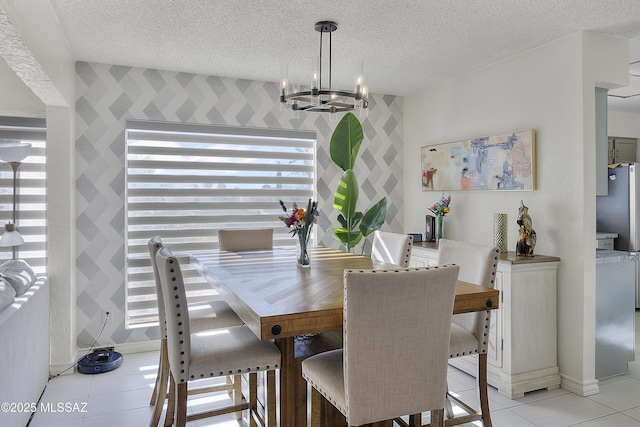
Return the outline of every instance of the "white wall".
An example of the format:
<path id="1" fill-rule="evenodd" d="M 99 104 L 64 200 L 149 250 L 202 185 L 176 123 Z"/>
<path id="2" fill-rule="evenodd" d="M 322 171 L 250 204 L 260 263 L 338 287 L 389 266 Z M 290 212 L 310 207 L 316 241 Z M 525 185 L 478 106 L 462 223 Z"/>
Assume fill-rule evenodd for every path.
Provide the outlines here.
<path id="1" fill-rule="evenodd" d="M 506 212 L 509 216 L 509 249 L 514 251 L 517 234 L 516 218 L 521 199 L 528 207 L 538 239 L 535 253 L 562 257 L 558 279 L 559 363 L 564 387 L 583 395 L 597 392 L 594 367 L 594 336 L 595 216 L 595 160 L 594 89 L 597 81 L 604 86 L 608 80 L 619 80 L 627 65 L 627 40 L 586 33 L 578 33 L 501 62 L 433 86 L 404 100 L 405 170 L 405 232 L 418 232 L 424 229 L 424 215 L 428 213 L 428 206 L 438 200 L 440 192 L 422 192 L 420 176 L 420 146 L 506 133 L 529 128 L 536 129 L 537 190 L 529 192 L 504 192 L 490 191 L 452 192 L 451 213 L 446 217 L 445 237 L 483 244 L 492 244 L 493 212 Z M 608 60 L 595 65 L 592 58 L 605 55 Z"/>
<path id="2" fill-rule="evenodd" d="M 0 12 L 7 16 L 9 24 L 4 27 L 0 40 L 5 46 L 10 46 L 16 51 L 5 53 L 10 57 L 16 57 L 19 64 L 22 83 L 38 96 L 41 102 L 32 101 L 17 108 L 9 102 L 0 105 L 0 114 L 43 117 L 43 110 L 47 123 L 48 180 L 47 195 L 48 250 L 49 256 L 47 268 L 51 290 L 51 360 L 52 370 L 64 369 L 75 362 L 76 355 L 75 336 L 75 233 L 75 156 L 75 116 L 72 109 L 75 104 L 74 62 L 67 47 L 65 38 L 47 0 L 14 1 L 0 0 Z"/>
<path id="3" fill-rule="evenodd" d="M 637 114 L 608 110 L 608 136 L 623 137 L 640 138 L 640 114 Z"/>

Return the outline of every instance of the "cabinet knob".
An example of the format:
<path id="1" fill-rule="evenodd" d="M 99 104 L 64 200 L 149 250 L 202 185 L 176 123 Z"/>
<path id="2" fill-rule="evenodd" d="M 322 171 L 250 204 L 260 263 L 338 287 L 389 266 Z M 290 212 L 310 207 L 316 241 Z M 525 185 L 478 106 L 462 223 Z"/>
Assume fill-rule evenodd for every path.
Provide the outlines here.
<path id="1" fill-rule="evenodd" d="M 271 328 L 271 332 L 272 334 L 277 336 L 278 335 L 281 333 L 282 329 L 280 325 L 275 325 Z"/>
<path id="2" fill-rule="evenodd" d="M 493 303 L 491 299 L 488 299 L 486 302 L 486 306 L 487 308 L 491 308 L 493 305 Z"/>

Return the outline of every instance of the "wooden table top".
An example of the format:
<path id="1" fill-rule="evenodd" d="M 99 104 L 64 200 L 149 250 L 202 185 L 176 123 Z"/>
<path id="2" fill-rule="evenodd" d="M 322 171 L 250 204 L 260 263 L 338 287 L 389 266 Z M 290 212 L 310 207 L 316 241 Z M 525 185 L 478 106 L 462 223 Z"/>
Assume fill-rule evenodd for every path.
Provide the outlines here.
<path id="1" fill-rule="evenodd" d="M 369 258 L 328 248 L 310 248 L 311 266 L 307 268 L 297 267 L 294 247 L 278 247 L 271 250 L 234 252 L 212 251 L 191 254 L 190 261 L 203 277 L 219 292 L 221 296 L 260 339 L 281 338 L 323 332 L 342 328 L 343 316 L 343 275 L 345 269 L 399 269 L 395 265 L 380 263 Z M 498 291 L 458 281 L 453 313 L 459 313 L 498 308 Z"/>

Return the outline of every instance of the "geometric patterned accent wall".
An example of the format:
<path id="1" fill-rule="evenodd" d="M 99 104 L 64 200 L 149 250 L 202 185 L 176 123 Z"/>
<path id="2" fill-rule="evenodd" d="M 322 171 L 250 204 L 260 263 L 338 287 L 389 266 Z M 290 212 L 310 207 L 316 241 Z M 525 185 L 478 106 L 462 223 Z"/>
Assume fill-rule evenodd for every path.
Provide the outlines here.
<path id="1" fill-rule="evenodd" d="M 337 248 L 338 244 L 331 235 L 329 228 L 337 225 L 337 213 L 332 206 L 334 193 L 342 171 L 331 162 L 329 154 L 330 137 L 337 122 L 329 121 L 329 114 L 301 113 L 300 119 L 292 120 L 290 111 L 280 111 L 277 99 L 278 85 L 274 83 L 92 63 L 78 62 L 76 66 L 76 145 L 77 309 L 77 344 L 81 347 L 90 346 L 102 326 L 102 308 L 111 307 L 111 318 L 99 342 L 124 343 L 159 338 L 159 328 L 125 329 L 124 313 L 125 289 L 125 199 L 125 120 L 131 119 L 271 128 L 313 130 L 317 135 L 317 184 L 320 213 L 318 231 L 320 244 Z M 358 208 L 364 210 L 385 195 L 388 200 L 388 212 L 384 230 L 402 232 L 403 178 L 402 97 L 370 94 L 369 115 L 362 121 L 365 137 L 354 168 L 361 188 Z"/>

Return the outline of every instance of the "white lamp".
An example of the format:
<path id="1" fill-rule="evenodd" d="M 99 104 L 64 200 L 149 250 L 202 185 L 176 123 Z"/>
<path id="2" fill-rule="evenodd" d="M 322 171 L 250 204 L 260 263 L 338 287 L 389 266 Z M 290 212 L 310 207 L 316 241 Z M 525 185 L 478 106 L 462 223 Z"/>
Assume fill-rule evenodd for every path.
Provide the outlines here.
<path id="1" fill-rule="evenodd" d="M 17 194 L 16 190 L 17 184 L 17 173 L 24 159 L 28 156 L 31 149 L 31 144 L 19 142 L 0 142 L 0 160 L 7 162 L 11 166 L 13 173 L 13 223 L 9 223 L 5 224 L 5 232 L 0 240 L 0 247 L 13 247 L 13 258 L 15 259 L 17 254 L 16 247 L 24 243 L 24 239 L 16 229 L 16 200 Z"/>
<path id="2" fill-rule="evenodd" d="M 15 225 L 12 223 L 6 223 L 5 226 L 5 231 L 0 240 L 0 247 L 13 247 L 21 245 L 24 243 L 24 239 L 19 232 L 15 231 Z"/>
<path id="3" fill-rule="evenodd" d="M 31 148 L 31 143 L 11 142 L 0 142 L 0 160 L 9 163 L 18 163 L 25 159 L 29 155 Z"/>

